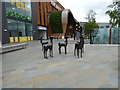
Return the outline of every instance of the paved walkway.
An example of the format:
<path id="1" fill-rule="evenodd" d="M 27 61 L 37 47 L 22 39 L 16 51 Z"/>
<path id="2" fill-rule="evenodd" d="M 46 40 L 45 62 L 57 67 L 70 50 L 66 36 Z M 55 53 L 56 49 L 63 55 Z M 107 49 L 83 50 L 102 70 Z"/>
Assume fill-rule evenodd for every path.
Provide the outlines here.
<path id="1" fill-rule="evenodd" d="M 3 73 L 2 80 L 2 87 L 5 88 L 61 88 L 89 88 L 117 88 L 118 86 L 118 47 L 116 46 L 98 46 L 86 44 L 85 47 L 85 53 L 83 54 L 83 58 L 79 58 L 79 59 L 73 55 L 74 41 L 69 41 L 68 48 L 68 53 L 66 56 L 63 51 L 61 55 L 59 55 L 58 50 L 58 40 L 54 40 L 54 58 L 45 59 L 44 60 L 43 55 L 39 41 L 35 41 L 29 42 L 28 48 L 8 53 L 2 55 L 2 75 Z M 64 51 L 64 49 L 61 50 Z"/>

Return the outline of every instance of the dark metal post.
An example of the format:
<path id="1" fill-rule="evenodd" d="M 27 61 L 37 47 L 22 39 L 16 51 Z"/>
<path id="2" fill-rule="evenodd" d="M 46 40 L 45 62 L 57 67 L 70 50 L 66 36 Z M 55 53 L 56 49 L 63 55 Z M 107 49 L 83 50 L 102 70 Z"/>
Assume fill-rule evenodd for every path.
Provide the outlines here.
<path id="1" fill-rule="evenodd" d="M 93 44 L 92 39 L 92 31 L 94 30 L 90 30 L 90 44 Z"/>

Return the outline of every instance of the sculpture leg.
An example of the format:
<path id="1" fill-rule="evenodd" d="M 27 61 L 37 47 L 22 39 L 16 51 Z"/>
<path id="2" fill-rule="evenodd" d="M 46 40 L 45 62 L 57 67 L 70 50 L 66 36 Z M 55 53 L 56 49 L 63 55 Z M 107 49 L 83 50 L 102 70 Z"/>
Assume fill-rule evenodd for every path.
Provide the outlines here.
<path id="1" fill-rule="evenodd" d="M 74 56 L 76 56 L 76 49 L 74 49 Z"/>
<path id="2" fill-rule="evenodd" d="M 45 58 L 48 59 L 47 56 L 47 50 L 45 48 Z"/>
<path id="3" fill-rule="evenodd" d="M 50 57 L 53 57 L 53 49 L 50 49 Z"/>
<path id="4" fill-rule="evenodd" d="M 45 54 L 44 58 L 48 59 L 47 56 L 47 49 L 44 48 L 44 56 Z"/>
<path id="5" fill-rule="evenodd" d="M 43 50 L 43 43 L 42 45 L 42 52 Z"/>
<path id="6" fill-rule="evenodd" d="M 53 47 L 51 50 L 52 56 L 53 58 Z"/>
<path id="7" fill-rule="evenodd" d="M 84 54 L 84 47 L 83 45 L 82 51 Z"/>
<path id="8" fill-rule="evenodd" d="M 49 54 L 51 58 L 51 49 L 49 49 Z"/>
<path id="9" fill-rule="evenodd" d="M 61 46 L 59 46 L 59 54 L 61 54 Z"/>
<path id="10" fill-rule="evenodd" d="M 82 57 L 82 48 L 81 50 L 81 59 Z"/>
<path id="11" fill-rule="evenodd" d="M 45 57 L 45 48 L 44 50 L 44 59 Z"/>
<path id="12" fill-rule="evenodd" d="M 77 49 L 77 55 L 79 59 L 79 49 Z"/>
<path id="13" fill-rule="evenodd" d="M 65 54 L 67 54 L 67 46 L 65 46 Z"/>

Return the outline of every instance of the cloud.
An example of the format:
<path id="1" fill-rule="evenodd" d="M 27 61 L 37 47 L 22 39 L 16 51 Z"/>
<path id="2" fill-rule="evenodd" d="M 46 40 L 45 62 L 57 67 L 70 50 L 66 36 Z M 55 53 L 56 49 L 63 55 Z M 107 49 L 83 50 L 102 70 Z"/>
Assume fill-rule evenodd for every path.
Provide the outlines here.
<path id="1" fill-rule="evenodd" d="M 89 10 L 92 9 L 97 13 L 96 17 L 96 21 L 99 22 L 109 22 L 109 18 L 110 19 L 108 15 L 105 14 L 105 10 L 106 12 L 108 8 L 107 7 L 108 5 L 112 3 L 113 0 L 58 0 L 58 2 L 60 2 L 66 9 L 70 9 L 72 12 L 76 20 L 81 21 L 88 21 L 84 18 L 86 17 Z"/>

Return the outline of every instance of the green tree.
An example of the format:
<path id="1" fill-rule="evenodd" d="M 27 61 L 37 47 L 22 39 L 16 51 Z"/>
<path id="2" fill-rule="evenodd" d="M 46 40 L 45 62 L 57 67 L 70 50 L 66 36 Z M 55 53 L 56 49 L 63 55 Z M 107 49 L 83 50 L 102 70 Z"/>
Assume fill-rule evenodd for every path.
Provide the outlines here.
<path id="1" fill-rule="evenodd" d="M 90 10 L 89 11 L 87 15 L 87 17 L 85 17 L 88 21 L 85 25 L 84 23 L 84 27 L 85 33 L 89 36 L 90 35 L 90 31 L 94 29 L 94 28 L 98 28 L 98 23 L 97 25 L 95 19 L 97 18 L 95 16 L 97 15 L 96 12 L 95 13 L 92 9 Z"/>
<path id="2" fill-rule="evenodd" d="M 84 17 L 89 21 L 87 22 L 91 22 L 95 21 L 96 17 L 94 17 L 98 14 L 95 12 L 91 9 L 90 9 L 87 15 L 87 17 Z"/>
<path id="3" fill-rule="evenodd" d="M 98 24 L 97 25 L 95 19 L 97 18 L 95 16 L 97 15 L 96 12 L 92 11 L 94 10 L 89 10 L 89 13 L 88 11 L 87 17 L 85 17 L 88 21 L 88 23 L 84 24 L 84 30 L 87 35 L 90 36 L 90 43 L 92 43 L 92 40 L 91 37 L 92 39 L 91 35 L 91 31 L 94 29 L 99 27 Z"/>
<path id="4" fill-rule="evenodd" d="M 106 11 L 106 15 L 107 13 L 110 17 L 110 19 L 109 23 L 112 24 L 112 27 L 118 27 L 116 26 L 120 27 L 120 12 L 118 8 L 118 4 L 120 4 L 120 2 L 114 2 L 108 6 L 109 9 L 110 7 L 110 9 Z"/>

